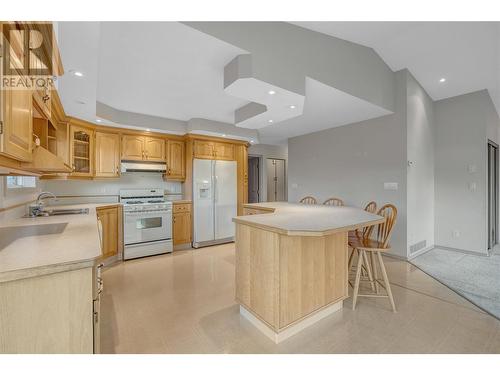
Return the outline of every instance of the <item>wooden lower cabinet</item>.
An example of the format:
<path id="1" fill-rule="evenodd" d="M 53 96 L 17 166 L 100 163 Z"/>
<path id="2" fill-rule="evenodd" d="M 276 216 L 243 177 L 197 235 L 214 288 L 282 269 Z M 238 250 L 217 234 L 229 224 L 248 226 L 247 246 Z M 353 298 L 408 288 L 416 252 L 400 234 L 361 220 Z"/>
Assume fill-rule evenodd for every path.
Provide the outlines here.
<path id="1" fill-rule="evenodd" d="M 110 206 L 99 207 L 96 209 L 100 228 L 102 255 L 103 259 L 120 254 L 123 250 L 123 222 L 122 205 L 114 205 Z"/>
<path id="2" fill-rule="evenodd" d="M 173 246 L 178 245 L 187 244 L 191 242 L 192 225 L 191 212 L 191 203 L 173 203 Z"/>
<path id="3" fill-rule="evenodd" d="M 93 300 L 94 271 L 92 267 L 78 269 L 0 283 L 0 353 L 25 354 L 35 353 L 56 354 L 70 353 L 77 354 L 92 354 L 94 350 L 94 313 L 100 311 L 94 311 Z"/>

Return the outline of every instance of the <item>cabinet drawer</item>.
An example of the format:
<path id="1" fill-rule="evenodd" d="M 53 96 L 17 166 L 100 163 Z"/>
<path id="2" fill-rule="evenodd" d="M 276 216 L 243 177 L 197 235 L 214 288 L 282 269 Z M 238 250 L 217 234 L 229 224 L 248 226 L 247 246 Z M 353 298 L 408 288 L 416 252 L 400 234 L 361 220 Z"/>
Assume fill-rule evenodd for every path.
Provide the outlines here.
<path id="1" fill-rule="evenodd" d="M 173 207 L 173 211 L 174 213 L 181 212 L 190 212 L 191 210 L 191 204 L 189 203 L 183 203 L 175 204 L 174 202 Z"/>

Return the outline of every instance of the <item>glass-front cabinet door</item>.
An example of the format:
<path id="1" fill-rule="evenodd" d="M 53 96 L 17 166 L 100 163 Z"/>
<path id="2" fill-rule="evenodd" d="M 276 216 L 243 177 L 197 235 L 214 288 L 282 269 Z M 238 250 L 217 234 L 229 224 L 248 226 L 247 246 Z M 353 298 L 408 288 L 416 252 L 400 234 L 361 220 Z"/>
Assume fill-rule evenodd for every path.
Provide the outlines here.
<path id="1" fill-rule="evenodd" d="M 70 138 L 70 146 L 71 164 L 73 169 L 72 176 L 88 177 L 93 175 L 94 169 L 92 152 L 93 152 L 94 130 L 83 127 L 71 125 Z"/>

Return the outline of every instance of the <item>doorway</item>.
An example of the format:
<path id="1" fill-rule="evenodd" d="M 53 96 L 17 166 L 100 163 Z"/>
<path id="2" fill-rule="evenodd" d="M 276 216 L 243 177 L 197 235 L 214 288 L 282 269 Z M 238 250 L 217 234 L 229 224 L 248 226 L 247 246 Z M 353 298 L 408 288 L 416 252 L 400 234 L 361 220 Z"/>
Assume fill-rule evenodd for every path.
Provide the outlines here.
<path id="1" fill-rule="evenodd" d="M 492 249 L 498 242 L 497 227 L 498 229 L 498 145 L 490 141 L 488 143 L 488 249 Z"/>
<path id="2" fill-rule="evenodd" d="M 267 167 L 267 201 L 271 202 L 276 201 L 286 201 L 286 195 L 285 188 L 286 184 L 285 173 L 285 160 L 281 159 L 266 159 Z"/>
<path id="3" fill-rule="evenodd" d="M 261 201 L 260 188 L 260 157 L 254 156 L 249 156 L 248 159 L 248 203 L 257 203 Z"/>

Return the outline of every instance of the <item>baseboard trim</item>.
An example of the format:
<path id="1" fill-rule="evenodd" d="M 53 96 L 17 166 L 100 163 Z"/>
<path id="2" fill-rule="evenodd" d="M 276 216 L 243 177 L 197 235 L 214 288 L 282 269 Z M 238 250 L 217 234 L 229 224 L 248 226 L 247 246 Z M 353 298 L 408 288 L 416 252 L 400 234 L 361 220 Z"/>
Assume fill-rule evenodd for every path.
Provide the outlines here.
<path id="1" fill-rule="evenodd" d="M 437 245 L 438 244 L 434 245 L 434 248 L 439 248 L 445 250 L 458 252 L 463 253 L 469 255 L 481 256 L 486 257 L 490 256 L 489 252 L 485 253 L 481 253 L 473 251 L 460 249 L 445 246 Z"/>
<path id="2" fill-rule="evenodd" d="M 240 304 L 240 314 L 248 320 L 253 325 L 267 337 L 277 344 L 285 340 L 298 333 L 304 329 L 316 323 L 322 319 L 342 309 L 343 307 L 343 299 L 303 319 L 297 323 L 290 326 L 278 332 L 275 331 L 244 307 Z"/>

